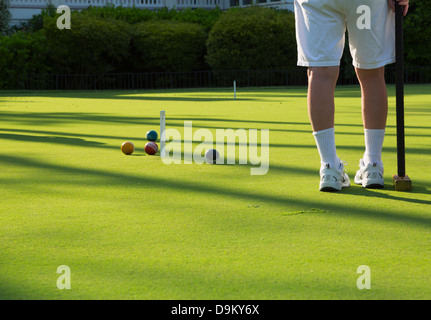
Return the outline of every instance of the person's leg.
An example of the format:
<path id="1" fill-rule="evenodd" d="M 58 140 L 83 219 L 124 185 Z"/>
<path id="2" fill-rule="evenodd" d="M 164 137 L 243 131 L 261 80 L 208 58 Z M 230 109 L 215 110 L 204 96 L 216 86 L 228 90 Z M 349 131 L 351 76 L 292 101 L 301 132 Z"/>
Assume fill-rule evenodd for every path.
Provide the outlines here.
<path id="1" fill-rule="evenodd" d="M 329 164 L 331 167 L 338 166 L 339 162 L 336 152 L 334 128 L 334 95 L 335 87 L 339 72 L 339 66 L 335 67 L 310 67 L 308 70 L 308 96 L 307 100 L 309 116 L 314 136 L 321 160 L 321 165 Z"/>
<path id="2" fill-rule="evenodd" d="M 350 181 L 344 170 L 343 164 L 337 156 L 335 144 L 334 123 L 334 93 L 339 71 L 340 60 L 343 52 L 346 27 L 345 16 L 339 9 L 345 6 L 344 1 L 324 0 L 295 0 L 296 37 L 298 46 L 298 65 L 308 67 L 308 77 L 309 81 L 308 92 L 308 110 L 314 137 L 321 160 L 319 191 L 338 191 L 350 185 Z"/>
<path id="3" fill-rule="evenodd" d="M 315 141 L 321 160 L 321 165 L 320 174 L 321 178 L 319 188 L 320 191 L 338 191 L 350 185 L 350 179 L 344 171 L 344 166 L 338 157 L 336 152 L 334 122 L 334 115 L 335 111 L 334 102 L 334 96 L 335 88 L 339 73 L 339 66 L 332 67 L 309 67 L 308 72 L 309 85 L 308 88 L 308 111 Z"/>
<path id="4" fill-rule="evenodd" d="M 381 154 L 384 139 L 388 108 L 387 90 L 384 75 L 384 66 L 376 69 L 364 69 L 356 68 L 357 76 L 361 86 L 362 100 L 362 113 L 365 137 L 365 151 L 363 159 L 365 164 L 372 163 L 382 164 Z"/>
<path id="5" fill-rule="evenodd" d="M 335 88 L 339 73 L 339 69 L 338 65 L 333 67 L 308 67 L 308 79 L 309 83 L 308 88 L 308 99 L 307 97 L 309 115 L 313 131 L 315 132 L 334 127 L 334 96 Z"/>
<path id="6" fill-rule="evenodd" d="M 363 158 L 359 162 L 359 168 L 354 179 L 355 183 L 360 184 L 365 188 L 384 188 L 384 182 L 383 176 L 384 170 L 381 156 L 387 116 L 387 95 L 384 77 L 384 66 L 395 61 L 395 16 L 388 4 L 388 0 L 362 0 L 361 5 L 369 8 L 369 26 L 365 28 L 358 26 L 358 18 L 364 13 L 358 12 L 358 4 L 354 1 L 349 2 L 347 7 L 347 26 L 349 34 L 349 44 L 354 66 L 361 86 L 363 118 L 365 137 L 365 152 Z"/>
<path id="7" fill-rule="evenodd" d="M 359 164 L 360 168 L 355 175 L 355 183 L 360 184 L 366 188 L 383 188 L 384 184 L 383 175 L 384 171 L 382 159 L 382 150 L 385 133 L 386 122 L 388 109 L 387 92 L 384 76 L 384 67 L 372 69 L 366 69 L 356 68 L 357 76 L 361 86 L 362 100 L 362 112 L 364 129 L 365 145 L 365 152 Z"/>
<path id="8" fill-rule="evenodd" d="M 385 129 L 386 125 L 388 106 L 387 92 L 384 74 L 384 66 L 376 69 L 365 69 L 355 68 L 358 79 L 360 83 L 362 96 L 362 112 L 364 128 L 367 129 Z"/>

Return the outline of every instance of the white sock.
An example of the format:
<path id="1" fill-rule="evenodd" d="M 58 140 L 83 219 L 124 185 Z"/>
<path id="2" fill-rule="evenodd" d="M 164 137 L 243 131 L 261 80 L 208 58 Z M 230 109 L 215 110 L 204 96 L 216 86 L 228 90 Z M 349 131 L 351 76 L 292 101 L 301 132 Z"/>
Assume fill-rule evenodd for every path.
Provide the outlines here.
<path id="1" fill-rule="evenodd" d="M 385 133 L 385 129 L 364 129 L 365 145 L 365 152 L 363 158 L 365 165 L 369 163 L 375 163 L 382 164 L 382 158 L 381 160 L 382 153 L 382 149 Z"/>
<path id="2" fill-rule="evenodd" d="M 322 165 L 328 164 L 332 167 L 338 168 L 340 160 L 337 156 L 336 152 L 335 139 L 335 132 L 334 128 L 326 129 L 319 131 L 313 133 L 321 160 Z"/>

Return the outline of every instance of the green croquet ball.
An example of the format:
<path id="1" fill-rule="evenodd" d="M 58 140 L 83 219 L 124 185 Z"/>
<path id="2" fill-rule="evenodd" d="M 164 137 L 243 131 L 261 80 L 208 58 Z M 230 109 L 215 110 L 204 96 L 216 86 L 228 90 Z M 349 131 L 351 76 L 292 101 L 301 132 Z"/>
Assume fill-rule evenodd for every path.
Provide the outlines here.
<path id="1" fill-rule="evenodd" d="M 155 130 L 152 130 L 148 131 L 146 135 L 147 139 L 147 140 L 152 141 L 156 141 L 158 136 L 157 132 Z"/>

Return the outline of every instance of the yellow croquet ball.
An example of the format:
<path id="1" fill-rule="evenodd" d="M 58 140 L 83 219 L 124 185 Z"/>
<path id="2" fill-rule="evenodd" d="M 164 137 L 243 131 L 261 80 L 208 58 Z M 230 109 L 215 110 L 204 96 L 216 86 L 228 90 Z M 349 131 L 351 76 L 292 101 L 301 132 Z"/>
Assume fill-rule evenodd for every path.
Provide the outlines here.
<path id="1" fill-rule="evenodd" d="M 124 142 L 121 146 L 121 149 L 124 154 L 129 155 L 133 153 L 134 151 L 134 144 L 132 142 L 126 141 L 128 142 Z"/>

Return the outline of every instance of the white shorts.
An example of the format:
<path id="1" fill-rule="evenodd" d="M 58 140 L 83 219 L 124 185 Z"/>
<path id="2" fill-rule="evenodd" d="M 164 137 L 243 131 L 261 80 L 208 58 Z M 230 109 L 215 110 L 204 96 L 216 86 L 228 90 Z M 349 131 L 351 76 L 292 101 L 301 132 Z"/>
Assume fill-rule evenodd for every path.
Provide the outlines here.
<path id="1" fill-rule="evenodd" d="M 365 69 L 374 69 L 395 62 L 395 16 L 388 5 L 387 0 L 295 0 L 296 35 L 298 48 L 298 65 L 307 67 L 330 66 L 339 66 L 345 43 L 345 33 L 347 28 L 349 38 L 349 45 L 354 67 Z"/>

